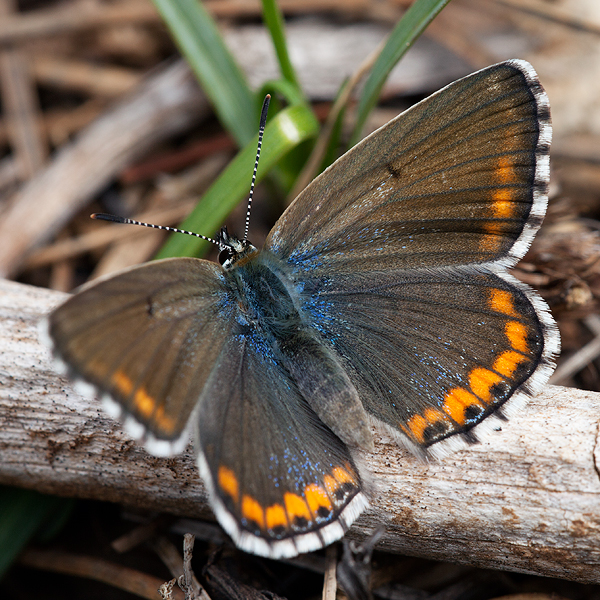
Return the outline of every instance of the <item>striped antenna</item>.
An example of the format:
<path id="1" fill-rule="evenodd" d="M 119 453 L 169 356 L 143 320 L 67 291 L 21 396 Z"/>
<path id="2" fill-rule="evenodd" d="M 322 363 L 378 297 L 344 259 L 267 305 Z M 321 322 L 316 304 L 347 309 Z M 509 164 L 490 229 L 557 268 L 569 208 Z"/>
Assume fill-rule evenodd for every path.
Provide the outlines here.
<path id="1" fill-rule="evenodd" d="M 262 141 L 266 123 L 267 113 L 271 97 L 268 93 L 263 102 L 261 112 L 258 136 L 258 144 L 256 157 L 254 167 L 250 189 L 247 210 L 244 237 L 244 242 L 246 242 L 248 238 L 250 215 L 256 177 L 258 164 L 261 151 Z"/>
<path id="2" fill-rule="evenodd" d="M 152 224 L 147 223 L 128 218 L 102 213 L 95 213 L 91 215 L 92 219 L 102 220 L 125 224 L 130 224 L 162 230 L 176 233 L 180 233 L 197 237 L 212 243 L 220 247 L 220 244 L 212 238 L 193 232 L 172 227 Z"/>

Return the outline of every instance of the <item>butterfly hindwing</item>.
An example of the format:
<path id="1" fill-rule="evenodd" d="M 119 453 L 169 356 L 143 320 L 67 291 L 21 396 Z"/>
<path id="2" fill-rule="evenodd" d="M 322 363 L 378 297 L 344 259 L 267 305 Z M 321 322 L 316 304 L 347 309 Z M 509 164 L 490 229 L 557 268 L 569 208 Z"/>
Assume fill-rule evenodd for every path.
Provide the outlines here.
<path id="1" fill-rule="evenodd" d="M 436 444 L 458 433 L 466 433 L 510 400 L 524 392 L 538 391 L 551 372 L 551 360 L 557 351 L 557 335 L 552 320 L 527 288 L 506 275 L 501 277 L 485 268 L 454 268 L 446 269 L 370 274 L 333 278 L 324 281 L 306 306 L 316 328 L 342 358 L 368 414 L 398 433 L 414 447 L 441 449 Z"/>
<path id="2" fill-rule="evenodd" d="M 275 557 L 289 556 L 317 549 L 341 537 L 349 525 L 367 504 L 362 478 L 347 446 L 324 425 L 299 391 L 296 384 L 262 336 L 257 336 L 246 331 L 231 336 L 225 344 L 220 359 L 201 396 L 197 418 L 200 469 L 209 486 L 219 520 L 239 546 L 255 553 Z"/>

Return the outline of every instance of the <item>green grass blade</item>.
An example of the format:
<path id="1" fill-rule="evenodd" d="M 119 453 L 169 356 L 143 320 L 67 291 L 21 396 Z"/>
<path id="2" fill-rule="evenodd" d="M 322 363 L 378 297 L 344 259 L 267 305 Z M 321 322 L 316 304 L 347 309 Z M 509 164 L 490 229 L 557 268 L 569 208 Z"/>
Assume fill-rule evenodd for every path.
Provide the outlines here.
<path id="1" fill-rule="evenodd" d="M 181 224 L 181 228 L 212 236 L 232 209 L 236 206 L 239 201 L 248 195 L 256 151 L 257 135 L 246 145 L 205 194 L 200 202 L 186 220 Z M 279 160 L 305 140 L 313 137 L 318 133 L 319 125 L 310 108 L 302 104 L 290 107 L 280 112 L 268 122 L 263 139 L 262 150 L 256 181 L 260 181 Z M 209 243 L 187 235 L 173 234 L 158 254 L 157 259 L 177 256 L 198 256 L 207 250 Z M 239 236 L 244 232 L 236 232 Z"/>
<path id="2" fill-rule="evenodd" d="M 291 83 L 300 91 L 300 86 L 288 53 L 285 35 L 285 29 L 284 20 L 281 12 L 276 0 L 262 0 L 263 12 L 263 20 L 269 31 L 274 45 L 280 68 L 281 74 L 285 80 Z"/>
<path id="3" fill-rule="evenodd" d="M 187 59 L 201 83 L 203 89 L 209 98 L 223 126 L 233 137 L 240 147 L 244 146 L 253 138 L 256 131 L 256 121 L 260 107 L 259 102 L 248 86 L 243 74 L 227 48 L 213 19 L 199 0 L 153 0 L 156 6 L 169 28 L 181 51 Z"/>
<path id="4" fill-rule="evenodd" d="M 360 99 L 357 114 L 357 119 L 351 142 L 352 146 L 359 140 L 362 129 L 369 113 L 377 101 L 381 90 L 389 74 L 398 61 L 408 50 L 429 24 L 446 5 L 451 0 L 415 0 L 391 33 L 366 82 Z"/>

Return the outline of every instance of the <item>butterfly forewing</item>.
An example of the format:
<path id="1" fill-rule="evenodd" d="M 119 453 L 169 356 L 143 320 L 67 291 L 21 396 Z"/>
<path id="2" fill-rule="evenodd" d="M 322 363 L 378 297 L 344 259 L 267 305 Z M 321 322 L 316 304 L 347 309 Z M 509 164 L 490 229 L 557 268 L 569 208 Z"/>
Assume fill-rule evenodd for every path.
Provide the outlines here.
<path id="1" fill-rule="evenodd" d="M 486 262 L 523 254 L 545 211 L 550 133 L 548 101 L 530 66 L 522 61 L 510 61 L 478 72 L 454 83 L 416 105 L 362 141 L 311 183 L 296 199 L 273 228 L 267 241 L 267 247 L 300 268 L 337 273 L 399 269 Z M 525 243 L 515 248 L 515 242 L 524 235 Z"/>
<path id="2" fill-rule="evenodd" d="M 181 437 L 231 327 L 230 313 L 224 303 L 226 295 L 222 280 L 222 269 L 213 263 L 191 259 L 171 259 L 137 267 L 89 286 L 69 300 L 49 317 L 49 332 L 54 341 L 56 354 L 74 370 L 74 374 L 97 386 L 100 391 L 106 393 L 151 434 L 158 441 L 175 442 Z"/>

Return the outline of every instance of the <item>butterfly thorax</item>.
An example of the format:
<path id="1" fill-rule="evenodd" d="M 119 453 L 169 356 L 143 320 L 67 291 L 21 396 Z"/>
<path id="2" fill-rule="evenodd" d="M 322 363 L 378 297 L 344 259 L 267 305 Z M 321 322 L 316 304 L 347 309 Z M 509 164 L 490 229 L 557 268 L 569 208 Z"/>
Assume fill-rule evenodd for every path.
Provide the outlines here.
<path id="1" fill-rule="evenodd" d="M 226 272 L 226 279 L 230 285 L 233 304 L 238 310 L 238 322 L 262 334 L 273 335 L 276 339 L 289 336 L 299 329 L 300 317 L 296 302 L 292 296 L 297 296 L 293 283 L 287 274 L 284 263 L 268 252 L 259 250 L 247 240 L 241 240 L 232 235 L 223 227 L 216 238 L 220 248 L 219 261 Z"/>
<path id="2" fill-rule="evenodd" d="M 294 336 L 303 329 L 299 293 L 283 263 L 267 251 L 257 250 L 252 246 L 252 251 L 245 249 L 233 258 L 233 263 L 227 271 L 227 278 L 238 312 L 237 321 L 250 331 L 265 335 L 272 340 L 281 342 Z"/>

